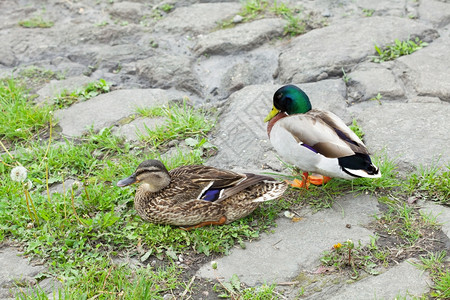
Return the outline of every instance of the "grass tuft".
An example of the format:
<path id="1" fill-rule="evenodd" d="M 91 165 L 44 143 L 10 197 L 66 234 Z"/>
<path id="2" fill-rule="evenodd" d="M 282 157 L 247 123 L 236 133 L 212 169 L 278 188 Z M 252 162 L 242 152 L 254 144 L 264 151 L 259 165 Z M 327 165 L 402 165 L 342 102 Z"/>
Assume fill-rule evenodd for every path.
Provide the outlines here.
<path id="1" fill-rule="evenodd" d="M 60 109 L 68 107 L 73 104 L 79 101 L 84 101 L 92 98 L 104 93 L 108 93 L 110 90 L 111 84 L 107 82 L 103 79 L 99 79 L 98 81 L 92 82 L 87 84 L 83 87 L 70 92 L 65 90 L 58 96 L 53 99 L 53 102 L 57 109 Z"/>
<path id="2" fill-rule="evenodd" d="M 429 167 L 419 167 L 416 172 L 408 176 L 406 190 L 409 194 L 421 199 L 434 201 L 444 205 L 450 206 L 450 163 L 442 167 L 433 166 Z"/>
<path id="3" fill-rule="evenodd" d="M 373 57 L 372 60 L 373 62 L 380 63 L 386 61 L 393 60 L 401 56 L 408 55 L 428 45 L 428 43 L 421 41 L 418 37 L 414 40 L 400 41 L 397 38 L 393 44 L 387 46 L 383 49 L 376 45 L 375 44 L 375 49 L 379 57 Z"/>
<path id="4" fill-rule="evenodd" d="M 165 118 L 165 124 L 152 129 L 146 127 L 144 132 L 138 132 L 139 139 L 144 142 L 151 145 L 156 149 L 166 146 L 168 142 L 176 140 L 184 140 L 190 137 L 206 137 L 206 134 L 214 127 L 214 122 L 207 118 L 207 114 L 203 111 L 191 107 L 186 100 L 180 105 L 176 104 L 165 107 L 143 109 L 139 109 L 142 116 L 161 116 Z"/>
<path id="5" fill-rule="evenodd" d="M 52 117 L 51 112 L 51 107 L 47 105 L 36 105 L 30 101 L 24 88 L 18 85 L 14 79 L 10 79 L 5 82 L 0 82 L 0 138 L 5 139 L 11 142 L 26 142 L 43 133 L 46 129 Z"/>
<path id="6" fill-rule="evenodd" d="M 44 20 L 42 16 L 37 16 L 30 19 L 20 21 L 19 24 L 21 26 L 27 28 L 49 28 L 54 26 L 54 22 L 46 20 Z"/>

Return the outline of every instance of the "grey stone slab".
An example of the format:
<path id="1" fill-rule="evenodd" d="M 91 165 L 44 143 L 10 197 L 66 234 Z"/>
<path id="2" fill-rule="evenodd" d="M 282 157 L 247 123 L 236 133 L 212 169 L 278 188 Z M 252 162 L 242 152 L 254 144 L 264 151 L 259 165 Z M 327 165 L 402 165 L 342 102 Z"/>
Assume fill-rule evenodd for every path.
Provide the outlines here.
<path id="1" fill-rule="evenodd" d="M 373 11 L 369 17 L 376 16 L 391 16 L 404 17 L 405 9 L 405 2 L 401 0 L 382 0 L 378 1 L 366 0 L 359 0 L 354 2 L 356 6 L 357 4 L 358 9 L 358 13 L 362 15 L 367 15 L 366 11 Z"/>
<path id="2" fill-rule="evenodd" d="M 182 7 L 178 7 L 167 16 L 158 22 L 155 27 L 156 30 L 166 30 L 170 32 L 181 33 L 185 33 L 189 32 L 196 33 L 208 32 L 218 25 L 220 21 L 231 18 L 239 12 L 241 8 L 240 3 L 200 3 Z"/>
<path id="3" fill-rule="evenodd" d="M 267 135 L 267 124 L 262 121 L 272 108 L 273 104 L 273 94 L 281 86 L 268 84 L 270 85 L 256 85 L 248 86 L 232 94 L 227 101 L 227 106 L 218 120 L 217 129 L 214 133 L 211 142 L 218 147 L 218 154 L 207 161 L 211 164 L 224 168 L 235 168 L 260 169 L 267 166 L 277 171 L 281 170 L 281 163 L 274 152 Z M 320 82 L 303 84 L 299 85 L 309 96 L 313 107 L 332 111 L 342 118 L 347 123 L 351 122 L 350 115 L 346 109 L 345 95 L 346 91 L 344 82 L 340 80 L 325 80 Z"/>
<path id="4" fill-rule="evenodd" d="M 420 4 L 418 11 L 419 12 L 420 20 L 422 20 L 430 23 L 437 27 L 443 27 L 450 24 L 450 3 L 446 3 L 442 1 L 428 0 L 422 0 Z"/>
<path id="5" fill-rule="evenodd" d="M 397 160 L 402 171 L 408 170 L 412 167 L 422 165 L 427 166 L 431 166 L 436 163 L 440 155 L 439 165 L 444 165 L 450 162 L 450 124 L 449 120 L 450 112 L 450 105 L 444 102 L 436 103 L 393 103 L 381 100 L 383 105 L 379 105 L 375 100 L 367 104 L 361 103 L 351 107 L 355 117 L 365 133 L 364 139 L 366 146 L 370 149 L 372 153 L 380 153 L 385 150 L 389 158 Z"/>
<path id="6" fill-rule="evenodd" d="M 448 71 L 450 67 L 450 51 L 448 51 L 450 44 L 450 38 L 446 37 L 442 37 L 424 48 L 410 55 L 399 57 L 398 62 L 405 65 L 407 67 L 403 75 L 419 96 L 428 96 L 437 97 L 445 101 L 450 102 L 450 75 Z"/>
<path id="7" fill-rule="evenodd" d="M 118 90 L 108 93 L 100 95 L 84 102 L 77 103 L 64 110 L 55 111 L 55 117 L 59 120 L 59 124 L 62 128 L 62 134 L 66 136 L 79 136 L 86 132 L 92 126 L 95 131 L 114 125 L 121 119 L 136 113 L 136 108 L 141 107 L 163 105 L 172 99 L 180 99 L 185 95 L 176 91 L 172 91 L 157 89 L 137 89 L 133 90 Z"/>
<path id="8" fill-rule="evenodd" d="M 396 297 L 401 297 L 401 299 L 412 299 L 415 297 L 420 297 L 425 293 L 429 292 L 432 282 L 427 273 L 415 267 L 412 263 L 420 263 L 416 260 L 407 260 L 377 276 L 371 276 L 353 283 L 346 285 L 333 295 L 330 295 L 328 299 L 333 300 L 355 300 L 378 299 L 399 299 Z"/>
<path id="9" fill-rule="evenodd" d="M 198 80 L 193 74 L 191 65 L 192 61 L 189 57 L 180 55 L 162 54 L 161 55 L 153 56 L 136 62 L 136 66 L 138 74 L 147 80 L 151 86 L 161 88 L 168 88 L 173 87 L 190 91 L 196 93 L 200 93 L 200 85 Z"/>
<path id="10" fill-rule="evenodd" d="M 30 264 L 26 258 L 19 256 L 23 253 L 18 252 L 15 248 L 9 247 L 2 247 L 0 250 L 0 298 L 3 299 L 10 298 L 15 299 L 14 294 L 20 291 L 16 288 L 16 284 L 22 285 L 22 290 L 26 291 L 27 287 L 32 287 L 37 285 L 38 283 L 35 276 L 47 269 L 41 265 L 38 266 Z M 53 279 L 51 283 L 47 281 L 38 284 L 47 292 L 51 292 L 56 286 L 56 283 Z"/>
<path id="11" fill-rule="evenodd" d="M 249 85 L 269 83 L 274 82 L 273 78 L 278 68 L 278 60 L 279 52 L 276 48 L 263 46 L 253 50 L 233 55 L 219 55 L 203 56 L 196 61 L 194 65 L 194 71 L 197 77 L 208 92 L 210 97 L 214 99 L 226 99 L 231 93 Z"/>
<path id="12" fill-rule="evenodd" d="M 397 99 L 406 97 L 403 89 L 401 80 L 397 79 L 394 73 L 382 64 L 371 63 L 367 63 L 358 66 L 357 69 L 347 74 L 351 78 L 348 83 L 349 87 L 349 96 L 353 98 L 353 100 L 367 100 L 377 96 L 379 92 L 385 99 Z"/>
<path id="13" fill-rule="evenodd" d="M 194 49 L 200 55 L 205 53 L 209 55 L 222 54 L 228 54 L 243 51 L 247 51 L 260 45 L 276 36 L 281 36 L 287 22 L 282 19 L 275 18 L 273 19 L 262 19 L 247 23 L 239 24 L 232 28 L 222 30 L 218 30 L 206 35 L 199 36 L 198 42 Z"/>
<path id="14" fill-rule="evenodd" d="M 390 17 L 371 17 L 369 18 L 354 18 L 342 20 L 320 29 L 316 29 L 294 39 L 282 52 L 280 56 L 280 78 L 282 82 L 301 82 L 314 81 L 325 73 L 329 75 L 337 75 L 342 73 L 341 69 L 358 63 L 370 55 L 375 55 L 374 45 L 383 46 L 397 39 L 404 40 L 413 35 L 425 36 L 435 32 L 430 27 L 418 22 L 404 18 Z"/>
<path id="15" fill-rule="evenodd" d="M 131 21 L 135 23 L 139 23 L 146 12 L 146 6 L 141 3 L 126 1 L 122 2 L 117 2 L 113 3 L 111 7 L 109 8 L 109 12 L 112 16 L 121 20 L 126 20 Z"/>
<path id="16" fill-rule="evenodd" d="M 196 274 L 201 277 L 213 279 L 220 278 L 229 280 L 233 274 L 238 275 L 240 281 L 252 286 L 263 283 L 273 283 L 289 281 L 305 269 L 312 271 L 320 264 L 319 259 L 324 251 L 328 250 L 335 244 L 350 239 L 356 242 L 360 239 L 363 244 L 368 242 L 373 232 L 363 226 L 372 220 L 372 215 L 378 213 L 377 200 L 371 196 L 363 195 L 355 197 L 348 195 L 334 202 L 333 208 L 320 211 L 314 214 L 307 210 L 300 212 L 303 219 L 295 223 L 288 219 L 284 218 L 277 220 L 277 226 L 272 234 L 263 234 L 260 240 L 246 243 L 246 249 L 233 249 L 229 255 L 216 260 L 218 268 L 214 271 L 209 263 L 204 264 Z M 351 227 L 347 228 L 348 223 Z"/>
<path id="17" fill-rule="evenodd" d="M 95 81 L 87 76 L 78 76 L 74 77 L 70 77 L 66 79 L 62 80 L 53 80 L 49 83 L 36 92 L 39 96 L 35 101 L 39 103 L 46 101 L 51 102 L 51 99 L 59 95 L 64 91 L 72 92 L 73 91 L 81 88 L 85 85 L 89 83 Z"/>
<path id="18" fill-rule="evenodd" d="M 3 65 L 8 67 L 12 67 L 14 66 L 16 62 L 16 58 L 13 51 L 12 52 L 11 48 L 7 45 L 4 44 L 0 46 L 0 65 Z"/>

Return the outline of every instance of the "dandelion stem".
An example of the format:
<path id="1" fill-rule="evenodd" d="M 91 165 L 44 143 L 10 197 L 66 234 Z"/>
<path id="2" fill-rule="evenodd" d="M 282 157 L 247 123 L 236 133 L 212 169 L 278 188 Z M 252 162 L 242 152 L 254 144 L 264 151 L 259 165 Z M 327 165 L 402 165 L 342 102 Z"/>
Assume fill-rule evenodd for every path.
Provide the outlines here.
<path id="1" fill-rule="evenodd" d="M 31 204 L 33 210 L 37 225 L 39 226 L 39 220 L 37 214 L 36 209 L 32 200 L 31 196 L 28 191 L 29 190 L 25 189 L 25 193 Z M 28 205 L 28 201 L 27 199 L 27 203 Z"/>
<path id="2" fill-rule="evenodd" d="M 4 145 L 0 139 L 0 144 L 5 151 L 10 157 L 10 158 L 14 160 L 14 158 L 7 149 Z"/>
<path id="3" fill-rule="evenodd" d="M 46 163 L 46 168 L 45 172 L 46 180 L 46 190 L 47 194 L 48 202 L 51 203 L 51 198 L 49 190 L 48 179 L 49 175 L 48 177 L 48 163 Z"/>
<path id="4" fill-rule="evenodd" d="M 24 190 L 24 191 L 26 202 L 28 212 L 30 217 L 33 222 L 34 220 L 34 219 L 30 209 L 29 201 L 27 193 L 25 189 Z"/>
<path id="5" fill-rule="evenodd" d="M 90 201 L 90 199 L 89 194 L 86 188 L 86 185 L 83 185 L 84 187 L 85 192 L 87 200 L 88 200 L 89 203 Z"/>
<path id="6" fill-rule="evenodd" d="M 40 167 L 47 156 L 48 154 L 52 139 L 52 119 L 50 116 L 49 123 L 49 138 L 48 143 L 45 154 L 44 155 L 39 166 Z"/>

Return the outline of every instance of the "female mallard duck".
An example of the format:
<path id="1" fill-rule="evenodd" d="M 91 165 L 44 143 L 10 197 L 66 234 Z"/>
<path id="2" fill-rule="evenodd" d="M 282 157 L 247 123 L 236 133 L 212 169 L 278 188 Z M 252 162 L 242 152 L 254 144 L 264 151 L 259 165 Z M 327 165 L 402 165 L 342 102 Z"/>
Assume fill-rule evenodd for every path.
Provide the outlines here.
<path id="1" fill-rule="evenodd" d="M 308 96 L 299 88 L 293 85 L 286 85 L 276 91 L 273 98 L 273 109 L 263 121 L 268 122 L 267 130 L 271 143 L 280 156 L 287 162 L 299 168 L 304 171 L 302 183 L 295 179 L 293 186 L 298 187 L 307 187 L 308 172 L 312 172 L 327 176 L 348 179 L 352 179 L 360 177 L 376 178 L 381 176 L 380 171 L 371 161 L 367 148 L 354 132 L 348 128 L 342 120 L 331 112 L 312 109 Z M 320 185 L 331 178 L 318 176 L 310 179 L 311 183 Z"/>
<path id="2" fill-rule="evenodd" d="M 137 212 L 144 220 L 154 223 L 181 226 L 187 226 L 186 230 L 202 227 L 208 225 L 218 225 L 227 224 L 233 221 L 246 216 L 255 210 L 261 202 L 270 200 L 280 197 L 288 186 L 283 182 L 279 182 L 270 177 L 247 173 L 243 174 L 201 165 L 192 165 L 179 167 L 170 171 L 158 160 L 146 160 L 140 164 L 132 175 L 125 179 L 118 181 L 117 186 L 123 187 L 134 183 L 141 182 L 135 196 L 134 204 Z"/>

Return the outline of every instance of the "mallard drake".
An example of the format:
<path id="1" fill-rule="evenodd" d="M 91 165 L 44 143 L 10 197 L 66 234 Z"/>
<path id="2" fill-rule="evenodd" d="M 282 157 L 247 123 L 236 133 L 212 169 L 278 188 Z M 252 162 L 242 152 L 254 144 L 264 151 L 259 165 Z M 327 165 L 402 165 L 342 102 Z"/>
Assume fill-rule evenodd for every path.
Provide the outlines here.
<path id="1" fill-rule="evenodd" d="M 186 230 L 202 227 L 208 225 L 218 225 L 227 224 L 246 216 L 255 210 L 261 202 L 275 199 L 281 196 L 287 187 L 286 183 L 277 181 L 271 177 L 247 173 L 243 174 L 201 165 L 191 165 L 179 167 L 168 171 L 162 162 L 155 160 L 146 160 L 141 163 L 133 174 L 117 183 L 119 188 L 140 182 L 141 184 L 137 190 L 134 204 L 137 212 L 144 220 L 158 224 L 166 224 L 178 226 L 184 226 Z"/>
<path id="2" fill-rule="evenodd" d="M 376 178 L 381 176 L 380 170 L 371 161 L 368 150 L 364 144 L 358 137 L 341 119 L 331 112 L 313 109 L 306 93 L 295 85 L 287 85 L 278 89 L 273 96 L 273 108 L 264 120 L 269 122 L 267 128 L 269 138 L 273 146 L 282 159 L 304 171 L 302 182 L 294 181 L 293 186 L 298 187 L 307 187 L 308 181 L 308 172 L 318 173 L 325 176 L 314 177 L 312 183 L 319 185 L 327 181 L 332 177 L 347 179 L 352 179 L 361 177 Z"/>

